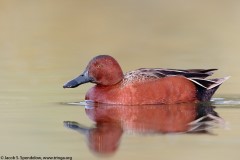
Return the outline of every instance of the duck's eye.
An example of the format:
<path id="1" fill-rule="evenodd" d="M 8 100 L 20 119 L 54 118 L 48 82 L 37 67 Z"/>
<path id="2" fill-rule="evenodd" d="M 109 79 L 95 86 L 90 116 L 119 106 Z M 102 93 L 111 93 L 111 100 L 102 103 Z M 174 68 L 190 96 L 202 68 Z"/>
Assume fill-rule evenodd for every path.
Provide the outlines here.
<path id="1" fill-rule="evenodd" d="M 102 64 L 100 63 L 94 63 L 93 65 L 96 69 L 101 68 L 102 68 Z"/>

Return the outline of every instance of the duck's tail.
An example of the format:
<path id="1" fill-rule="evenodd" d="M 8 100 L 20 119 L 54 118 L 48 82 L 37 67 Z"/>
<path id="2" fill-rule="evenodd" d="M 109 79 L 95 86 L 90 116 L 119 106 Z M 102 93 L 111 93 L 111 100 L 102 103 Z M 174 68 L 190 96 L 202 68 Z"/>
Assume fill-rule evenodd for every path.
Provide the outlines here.
<path id="1" fill-rule="evenodd" d="M 209 79 L 193 78 L 187 78 L 190 80 L 196 85 L 197 91 L 197 99 L 201 101 L 209 101 L 220 85 L 225 81 L 231 77 L 225 77 L 223 78 Z"/>

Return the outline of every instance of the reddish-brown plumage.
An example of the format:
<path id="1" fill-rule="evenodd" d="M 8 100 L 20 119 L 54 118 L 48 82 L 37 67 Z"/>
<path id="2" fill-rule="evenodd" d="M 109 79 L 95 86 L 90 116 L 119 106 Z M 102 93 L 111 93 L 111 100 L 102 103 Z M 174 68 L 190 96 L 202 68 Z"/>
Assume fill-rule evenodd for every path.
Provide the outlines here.
<path id="1" fill-rule="evenodd" d="M 86 100 L 91 100 L 102 103 L 115 104 L 133 105 L 150 104 L 171 104 L 183 102 L 192 102 L 196 100 L 196 89 L 195 85 L 184 77 L 180 76 L 172 76 L 163 78 L 148 80 L 148 79 L 140 81 L 141 82 L 136 81 L 130 82 L 127 84 L 123 84 L 123 81 L 122 81 L 115 85 L 109 86 L 96 85 L 87 92 L 86 96 Z"/>
<path id="2" fill-rule="evenodd" d="M 88 76 L 93 78 L 95 83 L 103 85 L 113 85 L 117 83 L 123 79 L 123 73 L 121 68 L 117 61 L 113 58 L 111 57 L 99 56 L 94 58 L 89 62 L 89 63 L 86 69 L 88 73 Z"/>

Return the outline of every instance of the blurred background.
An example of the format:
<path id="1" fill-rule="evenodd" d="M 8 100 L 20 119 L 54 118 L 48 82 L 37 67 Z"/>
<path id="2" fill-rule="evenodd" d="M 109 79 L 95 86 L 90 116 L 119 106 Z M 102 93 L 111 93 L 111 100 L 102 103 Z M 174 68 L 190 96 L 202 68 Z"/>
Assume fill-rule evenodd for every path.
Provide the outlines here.
<path id="1" fill-rule="evenodd" d="M 14 149 L 14 154 L 31 155 L 67 155 L 84 158 L 91 157 L 84 142 L 84 138 L 66 129 L 62 125 L 63 120 L 72 120 L 84 122 L 85 126 L 93 124 L 85 115 L 84 108 L 80 109 L 75 107 L 60 105 L 67 102 L 76 102 L 84 99 L 84 95 L 92 84 L 86 84 L 76 89 L 62 90 L 63 84 L 81 73 L 90 59 L 99 54 L 109 54 L 117 59 L 125 72 L 139 68 L 146 67 L 177 68 L 181 69 L 200 68 L 219 68 L 214 77 L 232 76 L 222 85 L 214 97 L 234 96 L 238 97 L 240 76 L 239 72 L 240 44 L 240 1 L 234 0 L 114 0 L 0 0 L 0 71 L 1 75 L 0 82 L 1 87 L 0 94 L 0 103 L 1 153 L 12 154 Z M 201 148 L 194 148 L 195 144 L 203 144 L 192 137 L 190 144 L 182 148 L 189 137 L 178 137 L 176 150 L 180 155 L 190 148 L 191 152 L 184 157 L 200 158 L 194 155 L 210 155 L 215 158 L 226 158 L 219 153 L 227 152 L 228 157 L 237 157 L 239 145 L 236 140 L 239 139 L 240 127 L 229 137 L 223 137 L 227 141 L 223 142 L 217 139 L 216 143 L 210 138 Z M 127 159 L 122 155 L 133 155 L 131 150 L 139 145 L 137 141 L 146 142 L 146 147 L 140 148 L 140 152 L 152 148 L 159 147 L 160 144 L 152 145 L 148 142 L 158 143 L 155 138 L 163 139 L 162 148 L 170 149 L 161 157 L 170 158 L 178 155 L 169 153 L 175 145 L 174 141 L 168 142 L 164 137 L 146 138 L 131 137 L 123 142 L 122 154 L 118 154 L 118 159 Z M 222 115 L 228 119 L 237 120 L 238 115 L 225 111 Z M 146 159 L 149 154 L 139 155 L 138 159 Z M 155 149 L 150 151 L 153 155 L 158 155 L 159 151 Z M 206 149 L 206 154 L 202 154 L 202 148 Z M 224 147 L 218 143 L 229 144 Z M 214 152 L 213 148 L 218 148 L 217 152 Z M 233 144 L 230 150 L 229 145 Z"/>
<path id="2" fill-rule="evenodd" d="M 125 72 L 142 67 L 195 68 L 218 68 L 217 76 L 233 76 L 221 88 L 218 93 L 225 94 L 237 94 L 239 87 L 238 83 L 240 79 L 238 72 L 239 63 L 240 39 L 240 2 L 235 0 L 218 1 L 214 0 L 188 1 L 168 0 L 125 0 L 117 1 L 105 0 L 101 1 L 93 0 L 86 1 L 78 0 L 71 0 L 67 1 L 63 0 L 42 0 L 38 1 L 26 0 L 0 0 L 0 44 L 1 72 L 8 75 L 2 76 L 29 76 L 25 80 L 29 86 L 38 74 L 42 74 L 52 76 L 48 78 L 58 77 L 54 80 L 54 84 L 61 86 L 61 84 L 73 76 L 80 73 L 91 58 L 100 54 L 108 54 L 114 56 L 122 66 Z"/>

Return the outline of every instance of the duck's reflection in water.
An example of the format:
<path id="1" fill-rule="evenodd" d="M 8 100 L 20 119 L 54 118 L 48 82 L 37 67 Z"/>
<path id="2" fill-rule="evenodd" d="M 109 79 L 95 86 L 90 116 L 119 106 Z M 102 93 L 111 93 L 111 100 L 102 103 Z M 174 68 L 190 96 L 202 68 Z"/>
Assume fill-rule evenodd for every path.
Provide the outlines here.
<path id="1" fill-rule="evenodd" d="M 224 120 L 214 111 L 214 107 L 208 104 L 197 103 L 181 103 L 183 104 L 165 105 L 150 105 L 132 106 L 114 105 L 92 104 L 86 105 L 85 108 L 86 113 L 90 119 L 96 122 L 95 127 L 89 128 L 82 125 L 76 122 L 70 121 L 65 121 L 64 124 L 67 127 L 79 132 L 87 137 L 88 145 L 91 150 L 95 153 L 106 154 L 108 155 L 114 153 L 117 149 L 119 145 L 121 137 L 124 132 L 132 133 L 145 134 L 150 134 L 183 133 L 210 133 L 209 130 L 214 127 L 224 124 Z"/>

